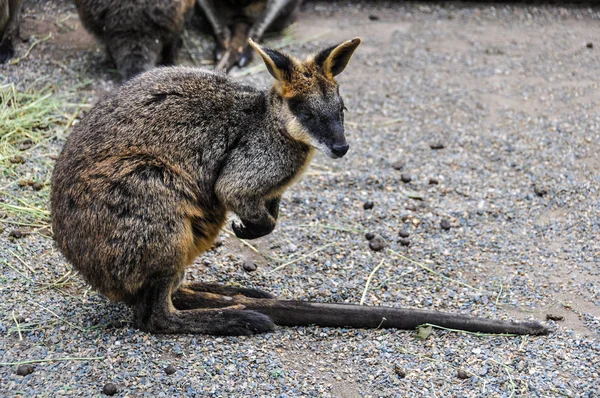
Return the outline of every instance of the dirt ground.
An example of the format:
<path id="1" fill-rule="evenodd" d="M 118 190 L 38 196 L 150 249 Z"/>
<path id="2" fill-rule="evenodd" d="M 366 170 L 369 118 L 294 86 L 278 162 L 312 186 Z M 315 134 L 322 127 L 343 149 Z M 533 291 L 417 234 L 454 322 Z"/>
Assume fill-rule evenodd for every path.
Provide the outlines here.
<path id="1" fill-rule="evenodd" d="M 370 272 L 383 260 L 367 294 L 367 304 L 435 309 L 496 318 L 545 320 L 548 314 L 564 320 L 546 321 L 557 329 L 548 337 L 481 337 L 438 330 L 421 342 L 412 331 L 287 328 L 265 336 L 214 339 L 206 336 L 151 336 L 131 328 L 129 309 L 90 291 L 77 275 L 59 287 L 40 289 L 39 282 L 53 282 L 71 270 L 42 229 L 15 240 L 11 225 L 0 220 L 0 295 L 0 396 L 97 396 L 108 381 L 117 384 L 120 396 L 335 396 L 503 396 L 600 396 L 600 240 L 600 7 L 523 5 L 336 1 L 306 3 L 284 50 L 299 56 L 359 35 L 364 41 L 338 82 L 347 107 L 346 128 L 351 151 L 335 162 L 319 154 L 303 179 L 285 194 L 277 231 L 248 245 L 223 232 L 223 245 L 199 258 L 187 278 L 256 286 L 286 298 L 358 303 Z M 89 104 L 118 85 L 118 75 L 95 40 L 81 26 L 71 2 L 37 0 L 25 5 L 17 64 L 0 66 L 0 84 L 14 83 L 21 87 L 54 85 Z M 47 195 L 53 158 L 60 150 L 65 137 L 60 137 L 26 156 L 25 164 L 2 164 L 13 171 L 0 175 L 1 201 L 23 194 L 15 179 L 33 176 L 47 184 L 39 195 Z M 213 41 L 188 27 L 180 63 L 209 68 Z M 267 88 L 272 80 L 256 59 L 250 69 L 233 71 L 234 77 Z M 372 252 L 364 235 L 372 230 L 388 242 L 385 251 Z M 16 374 L 17 361 L 48 360 L 35 363 L 35 372 L 24 377 Z M 23 279 L 14 269 L 26 263 L 33 279 Z M 244 272 L 243 263 L 251 261 L 259 265 L 256 272 Z M 32 326 L 20 335 L 14 326 L 17 320 Z M 410 246 L 403 246 L 398 232 L 408 231 Z M 282 44 L 280 35 L 266 40 L 271 45 Z M 171 376 L 163 371 L 169 363 L 177 369 Z M 370 211 L 362 207 L 369 200 L 375 204 Z M 450 229 L 441 228 L 442 219 L 449 222 Z"/>

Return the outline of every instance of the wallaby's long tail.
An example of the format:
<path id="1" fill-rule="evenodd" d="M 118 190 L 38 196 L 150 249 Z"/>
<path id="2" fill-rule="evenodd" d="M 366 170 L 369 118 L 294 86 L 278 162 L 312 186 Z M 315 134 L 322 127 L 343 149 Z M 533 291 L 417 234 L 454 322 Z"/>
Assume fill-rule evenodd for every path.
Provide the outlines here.
<path id="1" fill-rule="evenodd" d="M 447 328 L 475 332 L 499 334 L 542 335 L 550 333 L 551 329 L 536 321 L 507 321 L 479 318 L 466 315 L 447 313 L 427 310 L 400 308 L 366 306 L 346 304 L 333 304 L 299 301 L 287 301 L 272 299 L 254 299 L 244 297 L 241 301 L 237 295 L 233 301 L 242 303 L 248 309 L 262 313 L 271 317 L 276 324 L 283 326 L 302 326 L 314 324 L 323 327 L 380 328 L 393 328 L 410 330 L 427 323 Z"/>

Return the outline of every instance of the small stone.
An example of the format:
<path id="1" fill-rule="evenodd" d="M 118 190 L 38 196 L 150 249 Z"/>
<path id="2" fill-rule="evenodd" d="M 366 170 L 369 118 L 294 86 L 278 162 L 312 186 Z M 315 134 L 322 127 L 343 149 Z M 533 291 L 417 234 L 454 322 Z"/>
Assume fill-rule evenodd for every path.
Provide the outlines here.
<path id="1" fill-rule="evenodd" d="M 368 232 L 365 234 L 365 238 L 370 241 L 371 240 L 376 236 L 374 232 Z"/>
<path id="2" fill-rule="evenodd" d="M 111 396 L 116 394 L 117 392 L 118 394 L 118 389 L 115 383 L 108 383 L 104 385 L 102 390 L 103 394 Z"/>
<path id="3" fill-rule="evenodd" d="M 19 239 L 27 235 L 27 233 L 23 231 L 17 229 L 10 231 L 8 236 L 11 238 L 18 239 Z"/>
<path id="4" fill-rule="evenodd" d="M 443 230 L 449 230 L 451 228 L 451 224 L 447 219 L 443 219 L 440 221 L 440 225 Z"/>
<path id="5" fill-rule="evenodd" d="M 167 375 L 171 375 L 175 373 L 176 372 L 176 368 L 171 364 L 169 364 L 164 370 Z"/>
<path id="6" fill-rule="evenodd" d="M 374 206 L 374 202 L 370 201 L 366 201 L 363 205 L 363 209 L 368 210 L 372 209 Z"/>
<path id="7" fill-rule="evenodd" d="M 400 230 L 399 233 L 398 233 L 401 238 L 407 238 L 411 235 L 410 234 L 408 231 L 404 230 Z"/>
<path id="8" fill-rule="evenodd" d="M 410 242 L 411 243 L 409 239 L 405 238 L 401 238 L 400 240 L 399 238 L 399 243 L 403 246 L 410 246 Z"/>
<path id="9" fill-rule="evenodd" d="M 223 246 L 223 241 L 220 239 L 216 239 L 213 244 L 213 247 L 216 248 Z"/>
<path id="10" fill-rule="evenodd" d="M 542 186 L 536 185 L 535 184 L 534 189 L 535 194 L 541 197 L 547 194 L 548 192 L 547 188 L 546 188 Z"/>
<path id="11" fill-rule="evenodd" d="M 546 313 L 546 320 L 559 321 L 563 321 L 564 319 L 564 317 L 559 315 L 553 314 L 548 313 L 547 315 Z"/>
<path id="12" fill-rule="evenodd" d="M 406 373 L 404 369 L 403 369 L 397 365 L 395 365 L 394 370 L 395 374 L 400 378 L 404 378 L 406 377 Z"/>
<path id="13" fill-rule="evenodd" d="M 44 184 L 37 182 L 35 182 L 32 186 L 33 190 L 38 191 L 40 191 L 42 188 L 43 190 Z"/>
<path id="14" fill-rule="evenodd" d="M 380 251 L 384 249 L 385 245 L 385 240 L 380 236 L 375 236 L 374 238 L 370 240 L 369 245 L 370 249 L 374 251 Z"/>
<path id="15" fill-rule="evenodd" d="M 10 158 L 9 157 L 9 162 L 15 164 L 21 164 L 25 163 L 25 159 L 24 157 L 20 155 L 17 155 Z"/>
<path id="16" fill-rule="evenodd" d="M 396 160 L 391 164 L 393 169 L 397 170 L 401 170 L 405 167 L 405 163 L 404 162 L 400 160 Z"/>
<path id="17" fill-rule="evenodd" d="M 413 177 L 409 174 L 407 173 L 403 173 L 402 172 L 401 177 L 402 182 L 407 183 L 411 182 L 412 178 Z"/>
<path id="18" fill-rule="evenodd" d="M 374 21 L 380 20 L 380 17 L 376 15 L 372 14 L 368 16 L 369 20 Z"/>
<path id="19" fill-rule="evenodd" d="M 431 177 L 429 180 L 429 184 L 432 185 L 437 185 L 439 184 L 439 180 L 437 178 Z"/>
<path id="20" fill-rule="evenodd" d="M 26 376 L 34 372 L 35 369 L 33 365 L 29 364 L 22 364 L 24 365 L 19 365 L 16 371 L 16 374 L 20 376 Z"/>
<path id="21" fill-rule="evenodd" d="M 254 262 L 250 260 L 246 260 L 243 264 L 243 269 L 248 272 L 251 272 L 256 271 L 257 267 L 257 266 Z"/>
<path id="22" fill-rule="evenodd" d="M 295 244 L 291 243 L 290 243 L 287 248 L 287 250 L 289 253 L 293 253 L 297 251 L 298 249 L 298 248 Z"/>
<path id="23" fill-rule="evenodd" d="M 592 49 L 593 47 L 593 42 L 588 42 L 587 41 L 586 46 L 588 49 Z"/>
<path id="24" fill-rule="evenodd" d="M 469 379 L 470 377 L 470 376 L 465 370 L 461 369 L 460 368 L 457 372 L 457 377 L 461 379 Z"/>
<path id="25" fill-rule="evenodd" d="M 445 148 L 444 144 L 440 142 L 432 142 L 434 143 L 430 143 L 430 148 L 433 150 L 439 150 Z"/>

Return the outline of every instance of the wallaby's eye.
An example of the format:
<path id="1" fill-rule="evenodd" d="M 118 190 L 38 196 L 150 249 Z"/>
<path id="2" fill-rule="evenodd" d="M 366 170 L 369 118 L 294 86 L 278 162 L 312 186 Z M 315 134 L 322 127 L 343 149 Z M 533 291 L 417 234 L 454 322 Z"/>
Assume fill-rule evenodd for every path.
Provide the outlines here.
<path id="1" fill-rule="evenodd" d="M 312 113 L 304 111 L 306 112 L 300 112 L 300 119 L 305 120 L 311 120 L 313 117 Z"/>

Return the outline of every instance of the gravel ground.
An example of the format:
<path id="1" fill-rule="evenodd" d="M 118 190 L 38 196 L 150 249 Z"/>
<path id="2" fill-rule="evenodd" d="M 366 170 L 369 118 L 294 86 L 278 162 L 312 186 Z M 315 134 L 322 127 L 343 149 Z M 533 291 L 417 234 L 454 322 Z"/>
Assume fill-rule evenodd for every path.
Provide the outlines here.
<path id="1" fill-rule="evenodd" d="M 299 43 L 288 49 L 298 55 L 359 35 L 365 40 L 339 79 L 347 107 L 348 155 L 336 162 L 318 154 L 306 177 L 285 194 L 278 227 L 272 235 L 253 242 L 258 253 L 224 233 L 223 245 L 200 257 L 187 277 L 264 288 L 282 297 L 333 302 L 359 302 L 369 273 L 383 260 L 367 295 L 367 304 L 437 309 L 489 317 L 545 320 L 547 314 L 563 317 L 553 334 L 543 337 L 483 337 L 438 331 L 421 341 L 411 331 L 308 328 L 282 328 L 271 334 L 250 337 L 152 336 L 131 328 L 129 309 L 90 291 L 78 276 L 53 289 L 44 284 L 68 274 L 70 267 L 41 232 L 18 239 L 9 238 L 10 224 L 0 234 L 0 363 L 0 396 L 101 396 L 106 383 L 115 383 L 119 396 L 280 396 L 326 396 L 600 397 L 600 272 L 598 268 L 600 221 L 600 99 L 598 67 L 600 60 L 600 9 L 520 6 L 405 4 L 378 2 L 310 2 L 304 7 L 294 34 Z M 26 85 L 53 83 L 67 90 L 85 81 L 77 90 L 78 98 L 92 102 L 116 85 L 117 76 L 93 39 L 82 31 L 71 2 L 36 0 L 26 5 L 22 35 L 54 33 L 15 66 L 0 66 L 0 80 Z M 10 166 L 16 174 L 47 180 L 53 163 L 42 155 L 59 153 L 61 139 L 27 155 L 26 164 Z M 189 30 L 181 63 L 210 58 L 211 41 Z M 1 173 L 0 184 L 7 193 L 19 196 L 25 190 L 14 184 L 14 173 Z M 368 231 L 380 235 L 388 243 L 384 251 L 373 252 L 364 236 Z M 18 376 L 16 361 L 59 359 L 34 364 L 32 374 Z M 270 84 L 270 76 L 264 71 L 239 77 L 264 87 Z M 435 274 L 394 255 L 394 251 L 435 270 Z M 16 255 L 30 268 L 28 280 L 13 269 L 24 266 Z M 34 38 L 17 46 L 22 56 Z M 251 261 L 259 267 L 254 273 L 243 270 Z M 16 321 L 24 328 L 19 339 Z"/>

